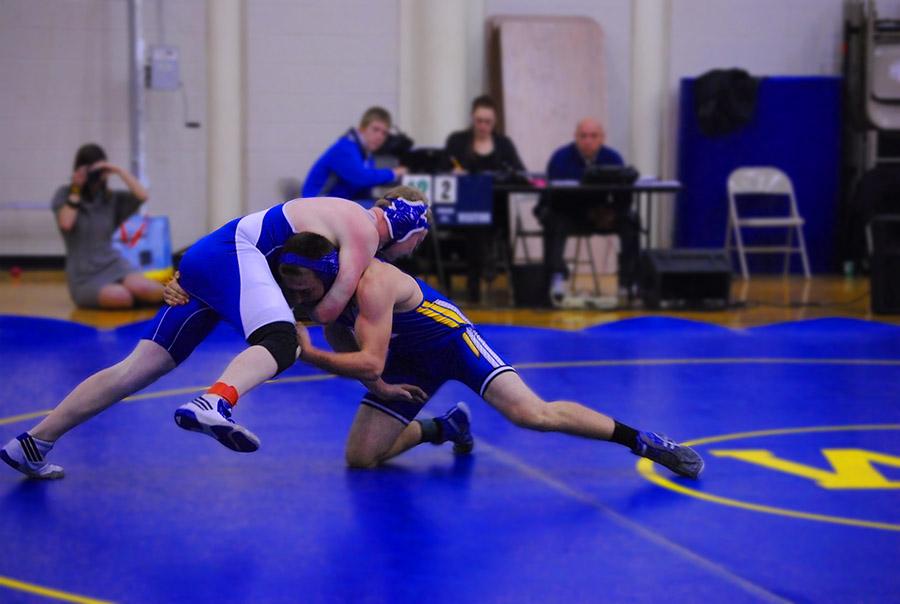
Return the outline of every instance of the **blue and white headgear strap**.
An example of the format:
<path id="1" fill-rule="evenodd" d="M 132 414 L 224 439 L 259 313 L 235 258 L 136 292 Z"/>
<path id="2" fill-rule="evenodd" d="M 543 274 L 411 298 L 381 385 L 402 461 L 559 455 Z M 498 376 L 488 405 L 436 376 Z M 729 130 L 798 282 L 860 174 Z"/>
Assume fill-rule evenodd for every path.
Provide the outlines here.
<path id="1" fill-rule="evenodd" d="M 282 254 L 279 260 L 280 264 L 287 264 L 308 269 L 314 272 L 319 279 L 321 279 L 325 287 L 325 291 L 328 291 L 333 284 L 337 276 L 339 269 L 338 254 L 338 250 L 333 250 L 321 258 L 314 260 L 310 259 L 288 252 Z"/>
<path id="2" fill-rule="evenodd" d="M 392 243 L 400 243 L 417 233 L 428 230 L 429 226 L 426 215 L 428 208 L 427 202 L 417 201 L 411 201 L 399 198 L 386 198 L 392 204 L 381 208 L 384 213 Z"/>

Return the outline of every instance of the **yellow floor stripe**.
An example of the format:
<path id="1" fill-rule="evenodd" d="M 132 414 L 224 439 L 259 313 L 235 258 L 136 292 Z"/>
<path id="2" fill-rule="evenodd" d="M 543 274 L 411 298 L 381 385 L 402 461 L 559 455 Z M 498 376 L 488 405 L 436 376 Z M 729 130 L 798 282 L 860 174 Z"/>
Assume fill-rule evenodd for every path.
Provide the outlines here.
<path id="1" fill-rule="evenodd" d="M 134 395 L 128 397 L 122 400 L 128 402 L 156 398 L 160 398 L 171 395 L 197 393 L 208 389 L 209 385 L 204 386 L 198 386 L 179 388 Z M 264 384 L 277 385 L 291 383 L 296 383 L 317 381 L 321 381 L 335 378 L 336 376 L 329 374 L 317 374 L 315 375 L 288 377 L 275 380 L 268 380 Z"/>
<path id="2" fill-rule="evenodd" d="M 6 577 L 0 576 L 0 586 L 35 594 L 59 600 L 87 604 L 109 604 L 110 601 L 86 597 L 28 583 Z M 180 394 L 199 392 L 208 388 L 208 386 L 194 386 L 134 395 L 126 398 L 122 402 L 131 402 Z M 333 379 L 337 376 L 326 374 L 289 377 L 276 380 L 268 380 L 266 384 L 278 385 L 280 384 L 319 381 Z M 50 413 L 50 410 L 46 410 L 17 415 L 4 418 L 0 418 L 0 425 L 8 424 L 44 416 Z"/>
<path id="3" fill-rule="evenodd" d="M 544 362 L 515 364 L 516 368 L 527 369 L 595 367 L 638 366 L 712 365 L 767 364 L 805 365 L 900 366 L 900 359 L 865 359 L 767 358 L 748 357 L 744 358 L 646 359 Z"/>
<path id="4" fill-rule="evenodd" d="M 633 532 L 640 537 L 657 545 L 735 585 L 754 596 L 761 601 L 779 604 L 788 604 L 790 601 L 734 573 L 723 565 L 708 559 L 688 548 L 672 541 L 663 535 L 639 523 L 616 511 L 589 493 L 571 486 L 556 477 L 528 464 L 511 453 L 479 436 L 476 446 L 492 455 L 500 462 L 568 497 L 594 508 L 620 526 Z M 421 417 L 434 418 L 433 414 L 425 410 Z"/>
<path id="5" fill-rule="evenodd" d="M 696 439 L 682 443 L 688 446 L 697 446 L 711 444 L 720 442 L 758 437 L 827 432 L 852 431 L 895 430 L 900 430 L 900 424 L 860 424 L 858 425 L 836 426 L 819 426 L 795 428 L 787 428 L 760 430 L 727 434 Z"/>
<path id="6" fill-rule="evenodd" d="M 512 454 L 497 446 L 491 444 L 479 437 L 477 447 L 491 454 L 499 461 L 517 470 L 526 476 L 543 484 L 560 493 L 594 508 L 617 524 L 644 539 L 666 550 L 720 578 L 733 584 L 760 601 L 784 604 L 790 601 L 749 580 L 743 578 L 721 564 L 708 559 L 688 548 L 668 539 L 663 535 L 639 523 L 616 511 L 589 493 L 571 486 L 556 477 L 528 464 Z"/>
<path id="7" fill-rule="evenodd" d="M 575 361 L 522 363 L 514 366 L 518 369 L 541 369 L 595 367 L 641 366 L 711 365 L 768 364 L 807 365 L 893 366 L 900 366 L 900 360 L 890 359 L 814 359 L 792 358 L 750 358 L 668 359 L 643 359 Z M 130 396 L 123 400 L 128 402 L 203 391 L 210 386 L 193 386 Z M 267 384 L 283 384 L 325 380 L 336 377 L 329 374 L 300 376 L 269 380 Z M 4 425 L 44 416 L 50 413 L 50 409 L 1 418 L 0 425 Z"/>
<path id="8" fill-rule="evenodd" d="M 17 415 L 4 418 L 0 418 L 0 425 L 4 425 L 26 420 L 29 419 L 46 416 L 50 413 L 50 410 L 44 410 Z"/>
<path id="9" fill-rule="evenodd" d="M 900 531 L 900 525 L 891 523 L 871 521 L 853 518 L 848 518 L 805 512 L 765 505 L 751 503 L 706 493 L 685 487 L 656 473 L 652 462 L 648 459 L 642 459 L 637 464 L 638 472 L 648 481 L 661 487 L 695 498 L 713 503 L 764 513 L 807 520 L 890 531 Z"/>
<path id="10" fill-rule="evenodd" d="M 619 366 L 653 366 L 701 364 L 767 364 L 900 366 L 900 360 L 884 359 L 809 359 L 787 358 L 712 358 L 708 359 L 648 359 L 529 363 L 519 364 L 519 368 L 540 368 Z M 91 604 L 106 604 L 110 601 L 81 596 L 0 576 L 0 586 L 64 601 Z M 637 470 L 648 480 L 658 485 L 691 496 L 721 503 L 720 498 L 683 488 L 656 474 L 649 460 L 641 459 Z M 209 386 L 194 386 L 142 394 L 127 397 L 124 401 L 136 401 L 201 391 Z M 290 377 L 265 382 L 274 385 L 334 379 L 332 374 Z M 837 523 L 898 531 L 897 525 L 860 521 L 852 519 L 840 519 Z M 49 414 L 48 410 L 0 418 L 0 426 Z M 784 515 L 816 520 L 834 521 L 838 519 L 783 510 L 778 510 Z M 735 501 L 736 506 L 761 511 L 768 506 L 756 506 Z M 695 444 L 714 442 L 724 438 L 720 436 L 697 440 L 689 444 Z M 560 484 L 555 487 L 565 492 L 570 490 L 579 499 L 584 500 L 584 495 Z M 748 587 L 760 589 L 758 595 L 775 596 L 748 582 L 744 582 Z M 744 433 L 750 435 L 779 433 L 779 430 Z M 595 507 L 599 507 L 608 513 L 616 514 L 595 501 L 590 501 Z M 834 427 L 809 428 L 808 431 L 829 430 Z M 541 480 L 552 484 L 556 482 L 540 475 Z M 497 450 L 480 440 L 482 447 Z M 520 462 L 511 464 L 521 467 L 528 467 Z M 707 562 L 713 569 L 719 566 Z M 697 555 L 690 552 L 686 552 L 693 557 Z M 882 427 L 895 427 L 889 424 Z M 865 426 L 869 428 L 883 426 Z"/>
<path id="11" fill-rule="evenodd" d="M 0 585 L 12 589 L 34 594 L 58 600 L 83 604 L 111 604 L 110 600 L 102 600 L 78 595 L 54 589 L 44 587 L 16 580 L 6 577 L 0 576 Z"/>
<path id="12" fill-rule="evenodd" d="M 205 386 L 195 386 L 179 388 L 133 395 L 125 398 L 121 402 L 133 402 L 181 394 L 188 394 L 201 392 L 209 388 L 209 384 Z M 300 376 L 283 378 L 276 380 L 267 380 L 266 384 L 276 385 L 294 383 L 321 381 L 335 378 L 336 376 L 329 374 L 316 374 L 318 375 Z M 49 414 L 51 410 L 43 410 L 2 418 L 0 418 L 0 425 L 4 425 L 26 420 L 45 416 Z"/>
<path id="13" fill-rule="evenodd" d="M 813 513 L 738 500 L 709 493 L 688 487 L 656 473 L 656 467 L 651 460 L 644 458 L 638 461 L 637 468 L 640 475 L 653 484 L 698 499 L 727 506 L 758 512 L 800 519 L 850 526 L 891 531 L 900 531 L 900 524 Z M 726 441 L 757 437 L 826 432 L 884 430 L 900 430 L 900 424 L 865 424 L 842 426 L 820 426 L 762 430 L 700 438 L 681 443 L 687 446 L 697 446 Z"/>

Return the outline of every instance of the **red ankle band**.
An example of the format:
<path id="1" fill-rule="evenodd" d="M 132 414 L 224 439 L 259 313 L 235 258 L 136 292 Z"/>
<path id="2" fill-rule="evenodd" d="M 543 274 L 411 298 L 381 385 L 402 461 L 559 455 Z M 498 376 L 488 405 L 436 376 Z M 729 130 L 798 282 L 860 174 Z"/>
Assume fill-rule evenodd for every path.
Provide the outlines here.
<path id="1" fill-rule="evenodd" d="M 239 396 L 237 390 L 233 387 L 222 382 L 216 382 L 206 391 L 208 393 L 216 395 L 226 400 L 232 407 L 236 405 Z"/>

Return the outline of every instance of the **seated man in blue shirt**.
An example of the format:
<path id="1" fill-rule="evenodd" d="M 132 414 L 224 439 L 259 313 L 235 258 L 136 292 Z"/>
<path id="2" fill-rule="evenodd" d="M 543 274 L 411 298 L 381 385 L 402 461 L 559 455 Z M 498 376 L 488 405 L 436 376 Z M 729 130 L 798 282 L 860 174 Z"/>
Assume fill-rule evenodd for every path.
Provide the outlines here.
<path id="1" fill-rule="evenodd" d="M 325 151 L 312 167 L 303 185 L 301 193 L 301 197 L 340 197 L 350 199 L 357 199 L 371 197 L 370 187 L 392 183 L 406 173 L 406 168 L 401 166 L 391 169 L 376 168 L 372 154 L 382 146 L 387 138 L 391 124 L 391 117 L 388 111 L 380 107 L 370 107 L 363 115 L 357 128 L 352 128 Z"/>
<path id="2" fill-rule="evenodd" d="M 543 225 L 545 265 L 550 277 L 550 295 L 553 302 L 558 305 L 564 297 L 569 270 L 564 259 L 564 251 L 567 238 L 576 228 L 589 224 L 598 230 L 617 234 L 620 238 L 619 281 L 621 288 L 630 288 L 634 282 L 637 262 L 639 225 L 630 211 L 621 212 L 604 204 L 588 207 L 566 208 L 549 203 L 545 196 L 535 209 L 535 213 Z M 548 180 L 569 180 L 580 181 L 587 167 L 594 165 L 624 166 L 623 159 L 617 151 L 604 145 L 606 137 L 602 124 L 591 118 L 585 118 L 577 123 L 574 142 L 557 149 L 548 163 L 547 172 Z"/>

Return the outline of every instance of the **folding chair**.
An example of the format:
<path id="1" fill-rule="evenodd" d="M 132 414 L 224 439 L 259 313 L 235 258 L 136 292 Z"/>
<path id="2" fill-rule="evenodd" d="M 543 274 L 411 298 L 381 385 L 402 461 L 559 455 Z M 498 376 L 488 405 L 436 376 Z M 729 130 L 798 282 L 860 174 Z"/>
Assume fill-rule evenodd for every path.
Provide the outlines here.
<path id="1" fill-rule="evenodd" d="M 595 296 L 601 293 L 597 267 L 594 258 L 591 236 L 598 233 L 591 230 L 572 232 L 569 239 L 575 238 L 575 251 L 574 256 L 565 258 L 571 274 L 570 285 L 571 292 L 575 293 L 576 277 L 580 266 L 589 266 L 593 280 Z M 543 238 L 543 230 L 536 228 L 530 229 L 524 226 L 524 222 L 521 213 L 523 204 L 516 204 L 514 226 L 512 253 L 513 258 L 518 252 L 518 243 L 522 241 L 522 248 L 526 264 L 532 264 L 527 242 L 527 238 Z M 582 251 L 584 247 L 584 258 Z"/>
<path id="2" fill-rule="evenodd" d="M 743 280 L 749 279 L 746 257 L 747 253 L 785 253 L 784 274 L 789 271 L 791 253 L 800 253 L 805 278 L 810 279 L 810 272 L 805 242 L 802 230 L 804 220 L 799 214 L 791 180 L 785 173 L 775 167 L 747 167 L 734 170 L 729 176 L 727 186 L 728 190 L 729 212 L 726 229 L 725 246 L 730 255 L 731 250 L 737 250 Z M 742 216 L 738 209 L 737 197 L 744 195 L 785 196 L 788 201 L 788 214 Z M 764 245 L 748 246 L 744 245 L 742 231 L 746 228 L 787 228 L 787 241 L 785 245 Z M 797 245 L 793 244 L 793 236 L 796 231 Z M 735 243 L 731 244 L 733 235 Z"/>

